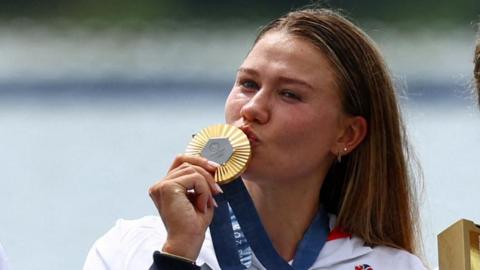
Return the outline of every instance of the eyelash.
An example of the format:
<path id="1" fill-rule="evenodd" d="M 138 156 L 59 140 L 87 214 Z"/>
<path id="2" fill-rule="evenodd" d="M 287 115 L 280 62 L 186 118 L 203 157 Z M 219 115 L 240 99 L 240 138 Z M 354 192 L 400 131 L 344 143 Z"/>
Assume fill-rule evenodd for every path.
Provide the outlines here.
<path id="1" fill-rule="evenodd" d="M 259 90 L 260 87 L 259 86 L 255 81 L 248 79 L 244 79 L 246 80 L 241 80 L 239 81 L 239 85 L 246 90 L 251 91 L 255 91 Z M 298 95 L 289 90 L 282 90 L 279 92 L 280 96 L 281 96 L 287 99 L 292 100 L 300 101 L 303 99 Z"/>
<path id="2" fill-rule="evenodd" d="M 295 100 L 300 101 L 302 100 L 301 97 L 294 93 L 288 90 L 283 90 L 280 92 L 281 96 L 282 96 L 286 98 Z"/>
<path id="3" fill-rule="evenodd" d="M 258 90 L 259 88 L 258 84 L 252 80 L 243 80 L 241 81 L 240 82 L 240 86 L 246 89 L 251 90 Z"/>

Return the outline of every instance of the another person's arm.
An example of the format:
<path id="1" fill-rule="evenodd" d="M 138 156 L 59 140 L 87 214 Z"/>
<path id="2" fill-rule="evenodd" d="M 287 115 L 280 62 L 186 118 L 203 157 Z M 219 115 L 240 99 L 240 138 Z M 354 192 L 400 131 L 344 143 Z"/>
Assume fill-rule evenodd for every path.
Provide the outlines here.
<path id="1" fill-rule="evenodd" d="M 1 244 L 0 245 L 0 270 L 8 270 L 10 269 L 8 263 L 7 257 Z"/>

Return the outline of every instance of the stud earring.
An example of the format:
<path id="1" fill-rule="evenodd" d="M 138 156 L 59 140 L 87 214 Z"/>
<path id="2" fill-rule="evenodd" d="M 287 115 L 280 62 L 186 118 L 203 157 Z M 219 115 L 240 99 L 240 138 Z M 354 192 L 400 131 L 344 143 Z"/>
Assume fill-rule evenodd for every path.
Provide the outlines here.
<path id="1" fill-rule="evenodd" d="M 342 153 L 341 151 L 339 151 L 337 157 L 338 164 L 339 163 L 341 163 Z M 346 153 L 348 150 L 348 149 L 349 148 L 345 147 L 344 146 L 343 151 L 344 152 Z"/>

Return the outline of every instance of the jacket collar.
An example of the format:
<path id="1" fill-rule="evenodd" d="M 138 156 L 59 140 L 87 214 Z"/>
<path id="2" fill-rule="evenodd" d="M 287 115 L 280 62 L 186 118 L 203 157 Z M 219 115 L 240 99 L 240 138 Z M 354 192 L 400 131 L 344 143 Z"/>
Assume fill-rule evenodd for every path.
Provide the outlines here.
<path id="1" fill-rule="evenodd" d="M 324 267 L 328 267 L 336 264 L 362 256 L 372 251 L 371 247 L 365 245 L 365 242 L 360 238 L 343 232 L 336 227 L 335 228 L 336 220 L 336 215 L 329 215 L 329 224 L 331 232 L 328 240 L 317 258 L 316 262 L 312 265 L 312 269 Z"/>
<path id="2" fill-rule="evenodd" d="M 311 267 L 312 270 L 319 269 L 330 269 L 330 267 L 340 264 L 347 261 L 352 260 L 367 254 L 371 252 L 372 248 L 364 245 L 364 241 L 357 237 L 350 237 L 346 238 L 340 238 L 335 240 L 331 240 L 326 243 L 321 252 L 317 258 L 315 262 Z M 252 260 L 252 266 L 256 267 L 251 269 L 266 269 L 260 263 L 253 253 Z"/>
<path id="3" fill-rule="evenodd" d="M 323 248 L 320 253 L 316 261 L 312 266 L 312 269 L 320 268 L 329 267 L 342 262 L 354 259 L 369 253 L 373 250 L 371 247 L 365 246 L 364 240 L 354 236 L 344 238 L 328 241 Z"/>
<path id="4" fill-rule="evenodd" d="M 374 250 L 370 247 L 365 245 L 365 243 L 361 238 L 344 233 L 335 229 L 336 216 L 332 215 L 329 215 L 329 222 L 331 233 L 328 240 L 325 244 L 315 262 L 310 269 L 315 269 L 329 267 L 345 261 L 354 259 L 369 253 Z M 217 261 L 209 229 L 207 229 L 206 236 L 197 263 L 199 265 L 207 264 L 214 269 L 219 269 L 218 261 Z M 252 264 L 260 264 L 255 257 L 253 253 Z M 205 270 L 209 268 L 201 268 Z"/>

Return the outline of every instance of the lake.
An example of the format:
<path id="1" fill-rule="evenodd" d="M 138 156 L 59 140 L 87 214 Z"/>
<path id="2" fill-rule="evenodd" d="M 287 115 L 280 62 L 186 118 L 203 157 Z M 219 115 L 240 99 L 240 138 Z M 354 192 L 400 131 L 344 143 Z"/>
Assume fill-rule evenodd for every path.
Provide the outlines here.
<path id="1" fill-rule="evenodd" d="M 0 198 L 0 238 L 15 269 L 80 269 L 90 246 L 120 218 L 134 219 L 146 215 L 155 215 L 156 211 L 147 194 L 148 187 L 163 176 L 175 154 L 183 152 L 193 133 L 210 124 L 223 122 L 223 103 L 229 89 L 229 83 L 177 83 L 165 81 L 136 83 L 116 81 L 80 82 L 85 92 L 77 93 L 74 87 L 79 82 L 9 85 L 17 88 L 16 95 L 3 94 L 0 109 L 0 177 L 1 181 Z M 416 98 L 404 100 L 403 105 L 410 137 L 422 166 L 425 180 L 423 184 L 421 205 L 423 236 L 426 257 L 433 266 L 437 264 L 436 234 L 460 218 L 480 221 L 479 201 L 476 193 L 480 188 L 477 154 L 480 147 L 480 112 L 465 95 L 453 95 L 453 97 L 429 102 Z M 39 89 L 47 89 L 40 95 L 33 93 Z"/>
<path id="2" fill-rule="evenodd" d="M 157 213 L 147 194 L 147 188 L 164 175 L 173 157 L 184 150 L 193 133 L 208 125 L 223 122 L 223 106 L 237 67 L 248 50 L 257 26 L 233 31 L 221 30 L 157 31 L 153 25 L 150 30 L 124 34 L 121 28 L 87 31 L 74 25 L 61 32 L 37 24 L 0 25 L 0 187 L 0 238 L 14 269 L 80 269 L 91 245 L 120 218 L 132 219 Z M 447 30 L 433 32 L 420 29 L 414 33 L 387 32 L 383 27 L 370 29 L 391 66 L 398 86 L 406 91 L 401 99 L 410 138 L 423 169 L 424 181 L 421 185 L 421 211 L 425 257 L 433 266 L 437 265 L 436 235 L 458 219 L 465 218 L 480 222 L 480 201 L 477 193 L 480 189 L 480 172 L 477 158 L 480 147 L 480 112 L 470 97 L 469 88 L 474 34 L 472 30 Z"/>

